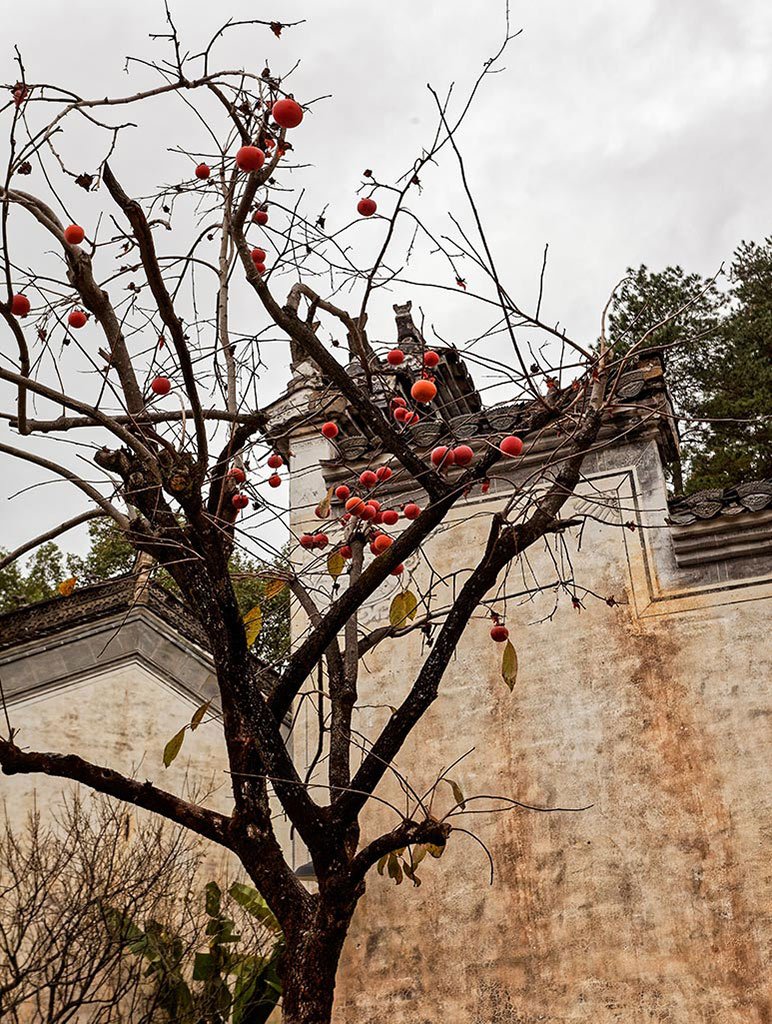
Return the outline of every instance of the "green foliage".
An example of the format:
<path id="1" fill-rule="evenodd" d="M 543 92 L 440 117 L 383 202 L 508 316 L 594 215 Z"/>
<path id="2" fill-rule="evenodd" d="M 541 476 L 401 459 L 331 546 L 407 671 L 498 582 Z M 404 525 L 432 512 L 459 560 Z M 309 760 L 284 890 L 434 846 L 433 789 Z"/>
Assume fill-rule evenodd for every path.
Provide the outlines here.
<path id="1" fill-rule="evenodd" d="M 144 958 L 148 963 L 145 976 L 155 988 L 157 1003 L 169 1021 L 182 1023 L 196 1020 L 196 1010 L 191 990 L 183 976 L 184 944 L 177 936 L 166 931 L 157 921 L 151 920 L 144 923 L 144 929 L 135 924 L 126 914 L 109 907 L 105 911 L 105 920 L 112 937 L 121 943 L 129 954 Z"/>
<path id="2" fill-rule="evenodd" d="M 53 541 L 42 545 L 28 561 L 24 569 L 18 560 L 0 571 L 0 613 L 56 596 L 58 584 L 67 576 L 76 577 L 78 586 L 99 582 L 131 572 L 135 563 L 136 553 L 114 522 L 107 518 L 99 518 L 89 524 L 89 548 L 85 555 L 64 554 Z M 231 558 L 230 565 L 235 594 L 242 614 L 259 605 L 262 612 L 262 627 L 252 649 L 258 657 L 277 668 L 286 658 L 289 646 L 289 591 L 285 585 L 279 591 L 271 580 L 259 576 L 270 570 L 271 564 L 248 558 L 237 551 Z M 158 566 L 154 577 L 157 582 L 179 596 L 178 589 L 167 572 Z"/>
<path id="3" fill-rule="evenodd" d="M 29 559 L 24 570 L 18 560 L 0 571 L 0 613 L 56 596 L 58 584 L 68 576 L 76 577 L 78 585 L 101 581 L 131 571 L 136 555 L 112 520 L 99 518 L 89 524 L 90 547 L 86 555 L 64 554 L 53 541 L 41 545 Z"/>
<path id="4" fill-rule="evenodd" d="M 0 571 L 0 612 L 10 611 L 30 603 L 44 600 L 56 596 L 57 586 L 65 576 L 64 561 L 62 553 L 54 542 L 49 542 L 40 546 L 28 562 L 26 571 L 22 570 L 18 561 L 11 564 Z"/>
<path id="5" fill-rule="evenodd" d="M 692 459 L 689 486 L 696 488 L 718 486 L 772 476 L 772 235 L 761 244 L 743 242 L 735 253 L 730 273 L 730 307 L 722 325 L 721 342 L 712 371 L 710 382 L 700 403 L 701 414 L 715 420 L 701 429 L 697 449 Z M 745 422 L 720 422 L 739 418 Z"/>
<path id="6" fill-rule="evenodd" d="M 761 245 L 743 242 L 735 252 L 729 275 L 729 287 L 723 289 L 696 274 L 688 274 L 677 265 L 654 274 L 644 266 L 627 271 L 632 278 L 617 293 L 609 319 L 609 339 L 620 355 L 635 344 L 662 349 L 667 368 L 667 379 L 676 411 L 684 418 L 681 423 L 682 455 L 686 490 L 726 486 L 772 473 L 770 450 L 770 416 L 772 409 L 770 342 L 772 335 L 772 236 Z M 656 326 L 689 302 L 693 303 L 675 318 Z M 674 473 L 675 490 L 681 489 L 678 471 Z"/>
<path id="7" fill-rule="evenodd" d="M 265 1024 L 281 995 L 281 985 L 277 969 L 284 950 L 284 939 L 278 922 L 257 890 L 243 883 L 234 883 L 225 895 L 215 881 L 210 881 L 204 888 L 204 906 L 208 921 L 205 934 L 209 937 L 206 949 L 194 951 L 192 964 L 180 938 L 163 929 L 156 921 L 147 921 L 142 928 L 127 915 L 113 908 L 107 908 L 106 918 L 109 929 L 128 954 L 147 961 L 146 977 L 157 989 L 157 1002 L 172 1024 L 198 1024 L 203 1021 L 225 1024 Z M 235 931 L 235 921 L 227 915 L 227 903 L 230 899 L 254 918 L 273 937 L 266 953 L 247 952 L 242 947 L 242 936 Z"/>
<path id="8" fill-rule="evenodd" d="M 234 881 L 228 890 L 229 896 L 272 933 L 280 934 L 281 930 L 278 921 L 259 892 L 251 886 Z"/>
<path id="9" fill-rule="evenodd" d="M 259 605 L 262 613 L 262 624 L 251 650 L 262 660 L 276 668 L 280 668 L 288 655 L 290 640 L 289 636 L 290 592 L 287 586 L 278 587 L 270 577 L 261 577 L 257 574 L 269 572 L 272 565 L 249 559 L 238 551 L 231 556 L 230 567 L 234 589 L 241 613 L 244 615 Z"/>
<path id="10" fill-rule="evenodd" d="M 136 558 L 136 553 L 114 521 L 108 518 L 100 518 L 92 521 L 89 525 L 89 536 L 90 544 L 88 552 L 82 557 L 70 553 L 67 557 L 67 564 L 70 575 L 75 576 L 80 585 L 99 582 L 120 575 L 131 572 Z"/>
<path id="11" fill-rule="evenodd" d="M 726 296 L 716 285 L 694 273 L 688 274 L 679 266 L 667 267 L 662 272 L 651 272 L 644 264 L 636 270 L 628 267 L 629 278 L 617 292 L 609 317 L 609 339 L 620 354 L 641 343 L 643 348 L 663 348 L 667 366 L 667 382 L 674 400 L 681 411 L 691 409 L 695 401 L 695 383 L 710 374 L 712 356 L 717 346 L 723 311 L 727 302 Z M 687 306 L 677 317 L 668 320 L 675 312 Z"/>

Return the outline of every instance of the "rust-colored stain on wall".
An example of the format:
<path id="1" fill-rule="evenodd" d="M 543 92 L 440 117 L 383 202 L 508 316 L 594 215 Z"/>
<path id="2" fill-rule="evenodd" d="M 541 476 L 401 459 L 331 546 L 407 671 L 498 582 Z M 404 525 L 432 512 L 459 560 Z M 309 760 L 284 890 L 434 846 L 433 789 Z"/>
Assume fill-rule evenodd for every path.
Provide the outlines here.
<path id="1" fill-rule="evenodd" d="M 686 611 L 636 619 L 631 603 L 612 609 L 596 601 L 578 616 L 568 604 L 549 623 L 527 625 L 541 617 L 539 604 L 509 610 L 508 623 L 518 646 L 521 674 L 511 697 L 498 675 L 497 652 L 490 650 L 484 621 L 472 620 L 438 699 L 400 760 L 400 768 L 420 790 L 429 785 L 439 769 L 474 745 L 457 772 L 465 793 L 498 793 L 541 806 L 592 807 L 582 812 L 547 813 L 518 810 L 454 819 L 486 842 L 495 863 L 495 881 L 488 886 L 486 857 L 470 838 L 455 834 L 442 860 L 421 864 L 419 889 L 372 875 L 347 944 L 335 1003 L 337 1024 L 537 1024 L 771 1024 L 769 961 L 772 942 L 770 894 L 769 728 L 767 600 L 736 601 L 729 587 L 725 597 L 703 602 L 698 595 Z M 598 526 L 574 568 L 584 585 L 598 592 L 625 595 L 629 577 L 619 532 Z M 361 698 L 364 704 L 387 684 L 397 696 L 422 656 L 419 643 L 375 651 Z M 372 829 L 389 824 L 388 812 L 372 809 Z"/>

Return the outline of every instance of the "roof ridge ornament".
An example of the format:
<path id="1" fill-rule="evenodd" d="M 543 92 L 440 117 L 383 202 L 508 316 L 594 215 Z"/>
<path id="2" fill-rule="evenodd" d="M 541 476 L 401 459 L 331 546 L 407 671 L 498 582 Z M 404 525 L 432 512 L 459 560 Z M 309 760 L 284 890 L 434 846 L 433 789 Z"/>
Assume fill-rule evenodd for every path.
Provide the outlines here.
<path id="1" fill-rule="evenodd" d="M 412 317 L 412 301 L 408 300 L 405 304 L 393 304 L 397 331 L 397 341 L 400 347 L 404 348 L 409 347 L 415 350 L 423 350 L 426 346 L 422 333 L 415 324 Z"/>

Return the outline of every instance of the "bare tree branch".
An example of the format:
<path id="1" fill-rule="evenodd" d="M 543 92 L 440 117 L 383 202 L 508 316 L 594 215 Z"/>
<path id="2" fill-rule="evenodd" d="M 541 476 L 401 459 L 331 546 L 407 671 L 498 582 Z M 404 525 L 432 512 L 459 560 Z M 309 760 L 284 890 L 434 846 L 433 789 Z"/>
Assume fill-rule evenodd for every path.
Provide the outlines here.
<path id="1" fill-rule="evenodd" d="M 103 517 L 106 513 L 100 509 L 91 509 L 61 523 L 17 548 L 6 555 L 0 558 L 0 570 L 11 564 L 23 555 L 37 547 L 84 523 L 96 518 Z"/>
<path id="2" fill-rule="evenodd" d="M 79 477 L 74 472 L 63 466 L 29 452 L 0 443 L 0 452 L 42 467 L 62 477 L 84 492 L 108 515 L 124 530 L 129 530 L 129 518 L 119 511 L 93 486 Z"/>
<path id="3" fill-rule="evenodd" d="M 113 174 L 108 164 L 104 165 L 103 177 L 108 190 L 131 224 L 138 246 L 145 273 L 160 314 L 171 335 L 182 373 L 187 395 L 190 402 L 196 427 L 199 465 L 203 473 L 207 461 L 208 440 L 193 367 L 182 324 L 175 311 L 158 263 L 152 234 L 144 214 L 138 202 L 128 197 Z"/>
<path id="4" fill-rule="evenodd" d="M 221 814 L 187 802 L 146 782 L 142 783 L 124 776 L 109 768 L 93 764 L 75 755 L 24 751 L 11 741 L 0 738 L 0 766 L 5 775 L 38 773 L 80 782 L 95 790 L 161 815 L 227 848 L 232 848 L 229 832 L 230 819 Z"/>

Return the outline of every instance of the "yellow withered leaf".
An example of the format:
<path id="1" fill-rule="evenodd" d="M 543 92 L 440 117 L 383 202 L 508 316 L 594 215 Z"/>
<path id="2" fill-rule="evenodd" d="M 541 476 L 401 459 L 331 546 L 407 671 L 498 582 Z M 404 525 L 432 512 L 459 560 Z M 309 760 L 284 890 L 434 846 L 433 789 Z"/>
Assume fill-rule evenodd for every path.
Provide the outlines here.
<path id="1" fill-rule="evenodd" d="M 417 597 L 409 590 L 405 590 L 397 594 L 394 598 L 390 607 L 389 618 L 390 624 L 394 627 L 402 626 L 406 624 L 407 619 L 414 619 L 417 611 Z"/>
<path id="2" fill-rule="evenodd" d="M 262 628 L 262 613 L 260 605 L 256 605 L 243 616 L 243 621 L 245 629 L 247 644 L 248 648 L 253 645 Z"/>
<path id="3" fill-rule="evenodd" d="M 272 579 L 267 582 L 264 594 L 266 601 L 280 594 L 287 587 L 287 581 L 282 579 Z"/>
<path id="4" fill-rule="evenodd" d="M 518 669 L 518 661 L 516 652 L 511 642 L 507 639 L 502 658 L 501 674 L 510 691 L 512 691 L 516 682 Z"/>
<path id="5" fill-rule="evenodd" d="M 425 857 L 427 852 L 426 848 L 424 844 L 417 844 L 413 846 L 411 853 L 413 868 L 417 867 Z"/>
<path id="6" fill-rule="evenodd" d="M 327 560 L 327 567 L 329 575 L 335 580 L 341 575 L 345 567 L 345 560 L 338 550 L 337 550 L 330 553 Z"/>
<path id="7" fill-rule="evenodd" d="M 389 621 L 391 626 L 396 627 L 400 625 L 404 622 L 406 617 L 405 610 L 404 593 L 400 592 L 393 598 L 389 612 Z"/>
<path id="8" fill-rule="evenodd" d="M 331 509 L 331 501 L 334 489 L 334 488 L 330 486 L 325 497 L 319 504 L 316 509 L 317 518 L 325 519 L 329 517 Z"/>
<path id="9" fill-rule="evenodd" d="M 69 596 L 75 588 L 77 583 L 77 579 L 74 576 L 61 582 L 57 588 L 58 593 L 63 596 Z"/>
<path id="10" fill-rule="evenodd" d="M 191 731 L 195 731 L 201 723 L 206 713 L 210 707 L 211 701 L 208 700 L 197 709 L 191 719 L 190 726 Z"/>
<path id="11" fill-rule="evenodd" d="M 460 786 L 456 781 L 448 779 L 447 781 L 450 785 L 457 804 L 462 810 L 465 809 L 466 805 L 464 796 Z"/>
<path id="12" fill-rule="evenodd" d="M 164 748 L 163 755 L 163 762 L 165 767 L 168 768 L 178 755 L 183 743 L 186 727 L 183 727 L 179 732 L 174 735 L 167 743 Z"/>
<path id="13" fill-rule="evenodd" d="M 395 853 L 390 853 L 387 862 L 387 870 L 390 877 L 394 879 L 397 885 L 401 884 L 403 877 L 403 872 L 397 856 Z"/>

